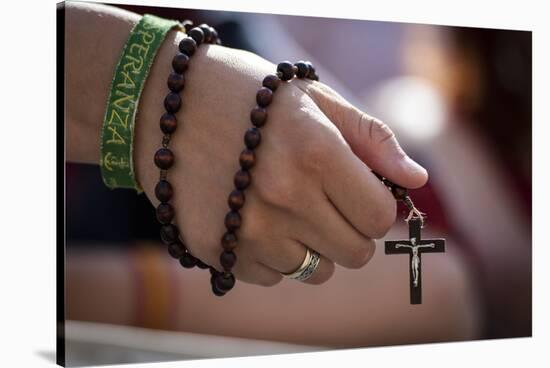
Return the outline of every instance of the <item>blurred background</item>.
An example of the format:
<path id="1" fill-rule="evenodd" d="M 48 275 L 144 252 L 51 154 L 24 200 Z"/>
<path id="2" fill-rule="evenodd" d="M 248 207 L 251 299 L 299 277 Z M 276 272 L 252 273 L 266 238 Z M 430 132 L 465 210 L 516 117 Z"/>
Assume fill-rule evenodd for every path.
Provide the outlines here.
<path id="1" fill-rule="evenodd" d="M 422 332 L 406 337 L 391 323 L 367 329 L 352 341 L 208 325 L 208 307 L 201 316 L 185 314 L 190 304 L 208 303 L 207 297 L 195 290 L 193 280 L 200 278 L 176 267 L 158 239 L 158 228 L 153 208 L 144 195 L 138 196 L 133 191 L 109 190 L 102 183 L 99 167 L 66 163 L 66 273 L 68 364 L 122 363 L 161 360 L 315 350 L 322 347 L 340 347 L 531 336 L 531 32 L 323 18 L 130 6 L 117 6 L 137 13 L 149 13 L 173 19 L 192 19 L 197 24 L 205 22 L 216 28 L 225 46 L 250 50 L 271 61 L 308 59 L 314 62 L 322 80 L 357 106 L 389 124 L 407 152 L 429 170 L 429 185 L 413 192 L 414 201 L 429 215 L 429 229 L 452 240 L 455 250 L 451 255 L 467 276 L 467 319 L 474 326 L 467 331 L 422 338 Z M 183 320 L 200 318 L 202 328 L 195 328 Z M 374 298 L 357 308 L 369 308 L 372 304 L 384 302 Z M 207 289 L 207 282 L 196 282 L 196 289 Z M 325 286 L 329 296 L 337 281 Z M 267 292 L 277 295 L 278 285 Z"/>

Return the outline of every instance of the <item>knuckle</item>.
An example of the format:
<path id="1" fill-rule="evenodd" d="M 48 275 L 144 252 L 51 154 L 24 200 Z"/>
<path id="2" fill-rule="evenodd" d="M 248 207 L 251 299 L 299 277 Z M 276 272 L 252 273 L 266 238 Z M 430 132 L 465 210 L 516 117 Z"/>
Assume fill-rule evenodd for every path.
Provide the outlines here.
<path id="1" fill-rule="evenodd" d="M 271 287 L 276 285 L 282 281 L 282 275 L 279 275 L 275 273 L 271 274 L 260 277 L 257 281 L 257 285 L 258 284 L 265 287 Z"/>
<path id="2" fill-rule="evenodd" d="M 367 121 L 370 121 L 369 132 L 370 137 L 373 141 L 378 143 L 382 143 L 395 137 L 394 133 L 389 126 L 382 121 L 376 118 L 368 118 Z"/>
<path id="3" fill-rule="evenodd" d="M 279 207 L 289 207 L 293 205 L 297 199 L 297 194 L 298 188 L 296 184 L 295 179 L 291 174 L 276 176 L 273 172 L 269 175 L 258 176 L 258 182 L 255 188 L 259 196 L 265 203 Z"/>
<path id="4" fill-rule="evenodd" d="M 385 205 L 380 207 L 380 210 L 375 213 L 372 223 L 372 227 L 369 235 L 373 238 L 379 239 L 385 236 L 395 222 L 396 214 L 396 205 L 395 201 L 391 200 Z"/>
<path id="5" fill-rule="evenodd" d="M 366 265 L 373 256 L 375 247 L 366 245 L 357 248 L 350 252 L 348 257 L 345 261 L 345 264 L 342 264 L 344 267 L 352 269 L 357 269 L 361 268 Z"/>
<path id="6" fill-rule="evenodd" d="M 318 285 L 325 283 L 329 280 L 331 279 L 334 274 L 335 270 L 335 265 L 331 262 L 327 262 L 327 263 L 323 265 L 323 269 L 322 272 L 317 271 L 318 273 L 308 281 L 309 284 Z"/>
<path id="7" fill-rule="evenodd" d="M 315 132 L 311 132 L 305 135 L 299 142 L 297 146 L 295 155 L 300 169 L 304 172 L 318 174 L 326 167 L 326 163 L 332 148 L 334 148 L 333 133 L 320 126 Z"/>

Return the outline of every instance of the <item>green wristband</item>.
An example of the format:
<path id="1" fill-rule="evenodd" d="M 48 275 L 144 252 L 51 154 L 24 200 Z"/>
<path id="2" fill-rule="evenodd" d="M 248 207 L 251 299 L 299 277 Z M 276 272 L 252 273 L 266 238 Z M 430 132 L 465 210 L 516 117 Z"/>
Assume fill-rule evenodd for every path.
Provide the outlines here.
<path id="1" fill-rule="evenodd" d="M 100 149 L 100 166 L 104 183 L 110 188 L 135 188 L 139 194 L 142 190 L 136 180 L 133 159 L 133 144 L 136 113 L 141 93 L 154 58 L 168 31 L 175 27 L 184 28 L 178 21 L 168 20 L 147 14 L 145 14 L 132 30 L 127 41 L 117 64 L 111 86 L 101 132 Z"/>

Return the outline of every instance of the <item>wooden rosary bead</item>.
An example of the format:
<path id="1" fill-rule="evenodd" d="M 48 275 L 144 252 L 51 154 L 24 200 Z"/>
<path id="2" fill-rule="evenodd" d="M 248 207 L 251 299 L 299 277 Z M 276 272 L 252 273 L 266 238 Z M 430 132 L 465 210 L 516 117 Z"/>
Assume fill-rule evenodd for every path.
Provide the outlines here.
<path id="1" fill-rule="evenodd" d="M 210 27 L 206 24 L 202 24 L 198 26 L 203 32 L 204 36 L 204 42 L 206 43 L 210 43 L 212 40 L 212 36 L 211 27 Z"/>
<path id="2" fill-rule="evenodd" d="M 164 170 L 168 169 L 173 165 L 174 161 L 174 156 L 171 150 L 167 148 L 160 148 L 155 154 L 154 159 L 155 165 L 161 169 L 165 169 Z"/>
<path id="3" fill-rule="evenodd" d="M 228 204 L 231 209 L 236 211 L 240 209 L 244 205 L 245 201 L 245 196 L 243 191 L 236 189 L 230 193 L 230 194 L 228 198 Z"/>
<path id="4" fill-rule="evenodd" d="M 311 78 L 315 75 L 316 71 L 312 63 L 308 61 L 303 62 L 306 64 L 308 68 L 308 72 L 306 76 L 306 77 Z"/>
<path id="5" fill-rule="evenodd" d="M 203 262 L 199 259 L 195 257 L 197 260 L 196 267 L 200 268 L 201 269 L 207 269 L 209 266 Z"/>
<path id="6" fill-rule="evenodd" d="M 176 259 L 179 259 L 186 253 L 182 243 L 173 243 L 168 245 L 168 251 L 171 256 Z"/>
<path id="7" fill-rule="evenodd" d="M 243 190 L 247 188 L 250 185 L 251 181 L 251 177 L 249 172 L 245 170 L 238 170 L 234 177 L 234 184 L 237 189 Z"/>
<path id="8" fill-rule="evenodd" d="M 272 90 L 268 88 L 264 87 L 263 87 L 258 90 L 256 97 L 257 104 L 261 107 L 266 107 L 271 103 L 273 94 Z"/>
<path id="9" fill-rule="evenodd" d="M 258 106 L 251 110 L 250 118 L 253 125 L 257 127 L 261 127 L 264 126 L 267 119 L 267 110 L 264 108 Z"/>
<path id="10" fill-rule="evenodd" d="M 157 208 L 156 211 L 156 215 L 159 222 L 163 224 L 168 224 L 173 220 L 174 216 L 174 210 L 172 206 L 168 203 L 160 203 Z"/>
<path id="11" fill-rule="evenodd" d="M 234 252 L 232 251 L 223 251 L 220 256 L 220 263 L 225 270 L 229 270 L 235 265 L 236 261 L 236 256 Z"/>
<path id="12" fill-rule="evenodd" d="M 160 232 L 161 240 L 167 245 L 178 242 L 179 231 L 177 227 L 175 225 L 171 224 L 161 225 Z"/>
<path id="13" fill-rule="evenodd" d="M 197 46 L 198 46 L 202 44 L 204 40 L 204 32 L 198 27 L 194 27 L 188 32 L 188 36 L 190 37 L 196 42 Z"/>
<path id="14" fill-rule="evenodd" d="M 284 81 L 286 81 L 290 80 L 294 77 L 295 73 L 295 68 L 293 64 L 291 62 L 287 61 L 282 61 L 284 62 L 279 63 L 277 67 L 277 72 L 281 73 L 281 75 L 280 79 Z"/>
<path id="15" fill-rule="evenodd" d="M 226 214 L 224 223 L 228 231 L 234 231 L 241 227 L 241 217 L 239 213 L 239 212 L 232 210 Z"/>
<path id="16" fill-rule="evenodd" d="M 189 62 L 189 56 L 185 53 L 181 52 L 177 54 L 176 54 L 172 60 L 172 67 L 175 72 L 181 74 L 183 73 L 187 70 Z"/>
<path id="17" fill-rule="evenodd" d="M 169 113 L 165 113 L 161 116 L 160 121 L 160 127 L 161 131 L 165 134 L 170 134 L 174 133 L 177 127 L 177 120 L 174 114 Z"/>
<path id="18" fill-rule="evenodd" d="M 179 92 L 184 88 L 185 84 L 185 79 L 183 75 L 184 74 L 180 74 L 173 72 L 169 75 L 167 82 L 167 85 L 170 90 L 171 91 L 177 93 Z"/>
<path id="19" fill-rule="evenodd" d="M 256 159 L 254 151 L 249 149 L 244 149 L 241 153 L 239 157 L 239 161 L 240 165 L 243 169 L 247 170 L 253 167 L 255 164 Z"/>
<path id="20" fill-rule="evenodd" d="M 218 33 L 217 32 L 215 28 L 211 27 L 210 26 L 210 30 L 212 35 L 211 41 L 214 42 L 218 41 L 219 39 Z"/>
<path id="21" fill-rule="evenodd" d="M 161 180 L 156 184 L 155 189 L 155 195 L 158 200 L 162 202 L 167 202 L 172 198 L 173 194 L 173 189 L 171 184 L 166 180 Z"/>
<path id="22" fill-rule="evenodd" d="M 261 142 L 261 133 L 259 129 L 255 127 L 251 128 L 249 128 L 246 132 L 244 138 L 244 142 L 247 148 L 252 150 L 256 148 Z"/>
<path id="23" fill-rule="evenodd" d="M 183 38 L 180 42 L 178 47 L 179 47 L 180 52 L 185 54 L 190 57 L 194 54 L 197 48 L 197 44 L 194 39 L 188 36 L 188 37 Z"/>
<path id="24" fill-rule="evenodd" d="M 185 252 L 179 259 L 181 265 L 185 268 L 193 268 L 197 263 L 197 258 L 196 258 L 188 252 Z"/>
<path id="25" fill-rule="evenodd" d="M 236 248 L 238 240 L 236 234 L 232 232 L 226 232 L 223 236 L 221 241 L 222 245 L 222 246 L 225 250 L 230 251 Z"/>
<path id="26" fill-rule="evenodd" d="M 165 98 L 164 103 L 165 110 L 171 113 L 175 113 L 180 110 L 181 104 L 181 98 L 178 93 L 171 92 L 170 91 Z"/>
<path id="27" fill-rule="evenodd" d="M 407 196 L 408 194 L 407 189 L 395 184 L 394 183 L 391 187 L 391 191 L 393 195 L 396 200 L 404 200 Z"/>
<path id="28" fill-rule="evenodd" d="M 304 78 L 308 76 L 309 72 L 309 65 L 302 61 L 300 61 L 294 64 L 297 68 L 296 77 L 300 78 Z"/>
<path id="29" fill-rule="evenodd" d="M 224 272 L 216 276 L 214 282 L 217 289 L 226 292 L 230 290 L 234 287 L 235 283 L 235 279 L 232 273 L 228 272 Z"/>
<path id="30" fill-rule="evenodd" d="M 280 79 L 275 75 L 272 74 L 268 75 L 263 79 L 262 86 L 267 88 L 274 92 L 276 90 L 280 83 Z"/>
<path id="31" fill-rule="evenodd" d="M 219 296 L 224 296 L 225 294 L 225 292 L 221 290 L 217 287 L 213 281 L 211 283 L 212 287 L 212 291 L 214 295 Z"/>

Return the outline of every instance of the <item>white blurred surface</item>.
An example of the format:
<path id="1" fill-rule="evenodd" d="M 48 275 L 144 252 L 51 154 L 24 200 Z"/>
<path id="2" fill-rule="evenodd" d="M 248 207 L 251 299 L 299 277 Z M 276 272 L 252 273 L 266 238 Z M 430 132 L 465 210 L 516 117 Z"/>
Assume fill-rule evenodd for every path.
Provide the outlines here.
<path id="1" fill-rule="evenodd" d="M 276 342 L 221 336 L 159 330 L 117 325 L 77 321 L 67 321 L 65 325 L 67 366 L 138 363 L 210 358 L 217 358 L 275 354 L 319 351 L 328 349 L 326 348 Z"/>

